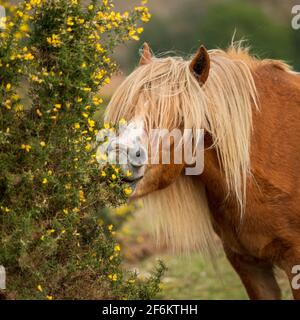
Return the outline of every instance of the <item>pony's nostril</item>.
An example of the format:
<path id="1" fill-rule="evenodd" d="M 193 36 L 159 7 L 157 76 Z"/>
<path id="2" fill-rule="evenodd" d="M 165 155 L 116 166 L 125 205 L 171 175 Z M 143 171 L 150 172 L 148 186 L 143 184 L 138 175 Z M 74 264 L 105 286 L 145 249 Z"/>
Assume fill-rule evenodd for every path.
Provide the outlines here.
<path id="1" fill-rule="evenodd" d="M 141 153 L 140 148 L 136 153 L 136 157 L 140 157 L 141 155 Z"/>

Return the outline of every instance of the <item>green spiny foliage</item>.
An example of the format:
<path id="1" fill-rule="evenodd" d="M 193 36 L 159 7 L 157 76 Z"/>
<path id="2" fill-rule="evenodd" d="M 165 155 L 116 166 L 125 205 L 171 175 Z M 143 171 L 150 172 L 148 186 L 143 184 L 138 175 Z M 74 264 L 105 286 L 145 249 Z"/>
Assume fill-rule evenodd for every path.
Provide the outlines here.
<path id="1" fill-rule="evenodd" d="M 93 116 L 103 103 L 98 90 L 108 82 L 117 65 L 110 59 L 115 46 L 131 39 L 137 40 L 142 28 L 138 26 L 139 21 L 146 22 L 151 17 L 145 6 L 135 7 L 132 12 L 121 13 L 113 11 L 113 2 L 103 0 L 101 4 L 95 0 L 83 5 L 78 0 L 27 0 L 15 7 L 2 2 L 7 10 L 6 28 L 0 32 L 0 232 L 0 264 L 6 267 L 7 275 L 7 287 L 6 294 L 8 298 L 35 299 L 72 299 L 93 298 L 149 299 L 157 293 L 164 267 L 161 263 L 149 279 L 142 281 L 122 267 L 122 257 L 115 236 L 124 220 L 123 216 L 108 214 L 105 208 L 117 206 L 125 201 L 129 188 L 119 182 L 117 169 L 114 176 L 101 174 L 94 153 L 93 142 L 100 126 Z"/>

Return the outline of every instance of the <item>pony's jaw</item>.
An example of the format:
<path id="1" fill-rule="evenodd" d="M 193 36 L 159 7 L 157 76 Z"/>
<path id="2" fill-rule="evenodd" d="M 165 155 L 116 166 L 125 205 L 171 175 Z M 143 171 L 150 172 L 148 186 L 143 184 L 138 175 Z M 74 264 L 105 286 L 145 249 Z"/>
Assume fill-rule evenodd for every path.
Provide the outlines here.
<path id="1" fill-rule="evenodd" d="M 173 164 L 165 165 L 160 164 L 156 165 L 149 165 L 146 167 L 144 176 L 139 180 L 130 198 L 135 199 L 143 197 L 151 193 L 165 188 L 172 184 L 180 175 L 184 168 L 184 164 Z"/>

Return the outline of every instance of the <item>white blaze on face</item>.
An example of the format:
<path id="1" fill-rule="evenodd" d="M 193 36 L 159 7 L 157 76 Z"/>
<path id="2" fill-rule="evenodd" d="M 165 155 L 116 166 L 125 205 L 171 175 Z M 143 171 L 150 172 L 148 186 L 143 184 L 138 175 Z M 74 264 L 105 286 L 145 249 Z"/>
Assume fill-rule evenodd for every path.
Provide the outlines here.
<path id="1" fill-rule="evenodd" d="M 132 121 L 126 126 L 120 128 L 120 135 L 118 136 L 118 140 L 119 144 L 124 145 L 125 145 L 129 148 L 135 148 L 138 142 L 142 143 L 142 140 L 145 140 L 144 122 L 140 119 L 137 119 Z"/>
<path id="2" fill-rule="evenodd" d="M 119 135 L 110 139 L 107 151 L 108 153 L 108 162 L 112 164 L 119 164 L 122 169 L 125 173 L 128 171 L 132 174 L 128 178 L 128 180 L 135 180 L 142 177 L 144 174 L 145 169 L 145 165 L 147 161 L 146 136 L 144 128 L 144 123 L 141 119 L 136 119 L 125 125 L 119 126 Z"/>

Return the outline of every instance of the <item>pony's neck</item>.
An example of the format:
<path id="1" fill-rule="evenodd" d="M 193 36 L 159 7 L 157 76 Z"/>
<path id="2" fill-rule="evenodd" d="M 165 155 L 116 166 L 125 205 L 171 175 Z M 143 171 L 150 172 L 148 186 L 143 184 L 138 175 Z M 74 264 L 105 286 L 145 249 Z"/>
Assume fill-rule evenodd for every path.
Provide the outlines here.
<path id="1" fill-rule="evenodd" d="M 240 210 L 235 199 L 233 194 L 228 194 L 228 190 L 224 175 L 220 166 L 215 149 L 210 147 L 212 144 L 212 139 L 206 135 L 205 136 L 204 168 L 203 173 L 196 178 L 200 181 L 199 182 L 203 183 L 205 187 L 210 210 L 213 219 L 218 225 L 218 221 L 224 221 L 224 219 L 231 221 L 238 221 L 240 218 Z"/>

